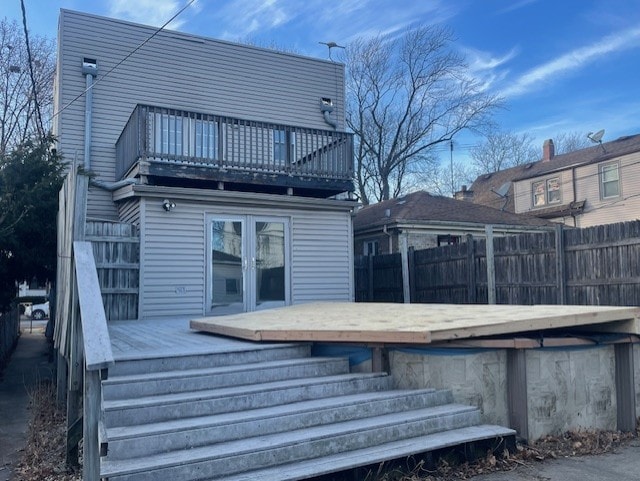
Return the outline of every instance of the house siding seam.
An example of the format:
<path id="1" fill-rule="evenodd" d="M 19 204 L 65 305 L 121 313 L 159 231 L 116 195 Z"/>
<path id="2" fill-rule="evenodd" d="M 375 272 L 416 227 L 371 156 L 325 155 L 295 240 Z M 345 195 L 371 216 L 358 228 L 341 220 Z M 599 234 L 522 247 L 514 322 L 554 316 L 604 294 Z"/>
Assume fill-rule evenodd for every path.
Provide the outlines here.
<path id="1" fill-rule="evenodd" d="M 176 32 L 165 31 L 160 33 L 93 87 L 94 102 L 91 157 L 91 169 L 98 179 L 107 182 L 115 181 L 115 144 L 129 117 L 137 104 L 147 104 L 309 128 L 328 129 L 319 108 L 320 97 L 330 97 L 334 103 L 334 114 L 339 130 L 344 130 L 344 66 L 336 63 L 196 37 Z M 81 72 L 81 61 L 84 56 L 97 59 L 99 75 L 103 75 L 152 34 L 155 28 L 63 10 L 60 19 L 60 53 L 57 66 L 61 88 L 58 94 L 58 106 L 68 105 L 60 115 L 56 132 L 60 137 L 59 150 L 69 160 L 76 159 L 80 164 L 83 154 L 84 96 L 74 100 L 85 88 L 85 79 Z M 91 188 L 88 199 L 88 217 L 117 219 L 118 215 L 109 192 Z"/>

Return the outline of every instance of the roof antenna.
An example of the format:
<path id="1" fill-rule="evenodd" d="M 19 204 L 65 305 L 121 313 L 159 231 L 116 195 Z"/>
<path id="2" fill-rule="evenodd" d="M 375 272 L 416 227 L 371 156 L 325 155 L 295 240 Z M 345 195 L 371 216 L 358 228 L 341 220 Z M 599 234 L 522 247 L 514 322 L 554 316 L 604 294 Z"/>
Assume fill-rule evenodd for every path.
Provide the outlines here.
<path id="1" fill-rule="evenodd" d="M 594 143 L 599 143 L 604 153 L 606 153 L 606 151 L 602 143 L 602 138 L 606 130 L 602 129 L 595 133 L 589 132 L 586 136 Z"/>
<path id="2" fill-rule="evenodd" d="M 331 56 L 331 49 L 334 48 L 340 48 L 345 49 L 346 47 L 339 45 L 335 42 L 332 41 L 328 42 L 319 42 L 319 43 L 327 46 L 329 51 L 329 60 L 333 61 L 333 60 Z"/>

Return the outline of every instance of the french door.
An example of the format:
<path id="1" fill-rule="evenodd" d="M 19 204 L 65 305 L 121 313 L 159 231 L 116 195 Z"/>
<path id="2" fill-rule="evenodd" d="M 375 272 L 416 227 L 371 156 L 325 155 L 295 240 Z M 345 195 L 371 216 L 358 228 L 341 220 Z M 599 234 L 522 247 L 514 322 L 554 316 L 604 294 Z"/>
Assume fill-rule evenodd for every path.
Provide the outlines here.
<path id="1" fill-rule="evenodd" d="M 283 306 L 289 304 L 290 279 L 289 270 L 289 226 L 288 219 L 279 217 L 247 216 L 216 216 L 208 217 L 208 260 L 209 270 L 208 301 L 208 313 L 214 315 L 223 315 Z"/>

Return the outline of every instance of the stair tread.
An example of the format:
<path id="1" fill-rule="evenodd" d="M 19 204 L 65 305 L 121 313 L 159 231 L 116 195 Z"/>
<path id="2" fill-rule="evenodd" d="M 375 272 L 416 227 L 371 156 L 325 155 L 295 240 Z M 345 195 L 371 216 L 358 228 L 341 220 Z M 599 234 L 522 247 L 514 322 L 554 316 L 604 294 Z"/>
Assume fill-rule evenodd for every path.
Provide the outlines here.
<path id="1" fill-rule="evenodd" d="M 408 411 L 402 411 L 369 418 L 346 421 L 338 423 L 324 425 L 282 433 L 266 435 L 189 449 L 147 456 L 143 459 L 107 460 L 103 463 L 103 474 L 107 476 L 126 472 L 147 471 L 160 468 L 229 457 L 244 454 L 249 454 L 297 445 L 316 440 L 327 439 L 375 430 L 390 426 L 396 427 L 437 417 L 450 416 L 458 414 L 465 414 L 477 412 L 477 408 L 458 404 L 447 405 Z"/>
<path id="2" fill-rule="evenodd" d="M 153 353 L 142 351 L 136 351 L 118 352 L 114 353 L 114 359 L 116 362 L 136 361 L 154 359 L 158 359 L 194 357 L 205 355 L 234 354 L 248 352 L 252 352 L 294 348 L 303 347 L 309 344 L 304 342 L 284 343 L 252 343 L 248 341 L 237 341 L 233 343 L 221 345 L 212 344 L 207 346 L 201 346 L 190 348 L 189 354 L 186 356 L 184 350 L 179 349 L 175 350 L 167 349 Z"/>
<path id="3" fill-rule="evenodd" d="M 344 382 L 349 380 L 372 379 L 388 376 L 384 373 L 368 373 L 366 374 L 346 374 L 270 382 L 261 384 L 237 386 L 196 391 L 157 395 L 104 401 L 103 406 L 105 411 L 124 409 L 132 407 L 139 408 L 156 406 L 183 402 L 210 399 L 272 391 L 321 384 Z"/>
<path id="4" fill-rule="evenodd" d="M 421 396 L 436 393 L 436 389 L 424 389 L 420 390 L 402 390 L 370 392 L 303 401 L 288 404 L 265 407 L 239 412 L 232 412 L 174 420 L 130 426 L 107 428 L 109 441 L 141 436 L 145 436 L 189 429 L 197 429 L 205 427 L 218 426 L 240 422 L 258 421 L 262 419 L 268 419 L 304 413 L 338 408 L 350 405 L 397 398 L 401 399 L 410 396 Z"/>
<path id="5" fill-rule="evenodd" d="M 496 438 L 515 436 L 516 432 L 510 429 L 494 425 L 478 425 L 382 444 L 376 446 L 293 463 L 216 478 L 216 481 L 294 481 L 396 459 L 458 445 L 468 442 L 478 441 Z"/>
<path id="6" fill-rule="evenodd" d="M 187 377 L 194 377 L 221 374 L 238 373 L 272 368 L 320 364 L 345 361 L 345 358 L 327 357 L 308 357 L 304 358 L 287 359 L 254 363 L 213 367 L 211 368 L 201 368 L 178 370 L 171 370 L 147 373 L 130 374 L 113 376 L 103 382 L 103 386 L 109 386 L 117 384 L 144 381 L 178 379 L 183 379 Z"/>

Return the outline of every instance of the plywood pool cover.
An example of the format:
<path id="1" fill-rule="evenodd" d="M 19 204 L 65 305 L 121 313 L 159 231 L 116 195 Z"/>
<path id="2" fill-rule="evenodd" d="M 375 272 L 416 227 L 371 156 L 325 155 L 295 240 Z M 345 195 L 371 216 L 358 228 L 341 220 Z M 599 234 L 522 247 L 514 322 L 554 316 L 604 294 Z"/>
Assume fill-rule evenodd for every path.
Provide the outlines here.
<path id="1" fill-rule="evenodd" d="M 365 303 L 328 302 L 304 304 L 248 313 L 191 320 L 191 329 L 256 341 L 305 341 L 424 344 L 436 341 L 441 341 L 554 329 L 579 328 L 628 334 L 639 334 L 640 307 L 578 306 L 537 305 L 533 306 Z"/>

